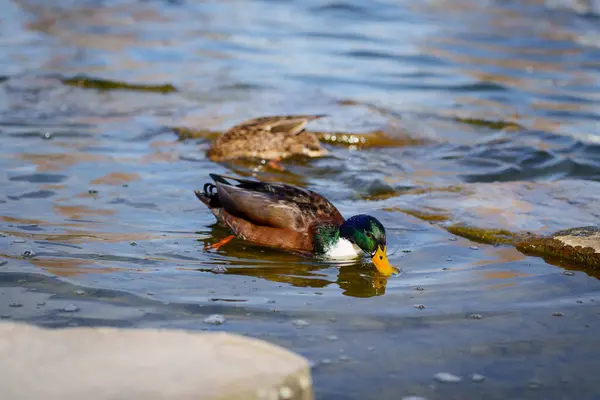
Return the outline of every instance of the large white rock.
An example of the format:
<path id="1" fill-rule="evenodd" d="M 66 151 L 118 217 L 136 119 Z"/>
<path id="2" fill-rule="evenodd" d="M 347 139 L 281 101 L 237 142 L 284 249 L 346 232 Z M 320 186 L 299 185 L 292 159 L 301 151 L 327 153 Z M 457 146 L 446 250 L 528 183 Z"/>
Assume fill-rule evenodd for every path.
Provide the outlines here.
<path id="1" fill-rule="evenodd" d="M 306 359 L 280 347 L 258 340 L 225 333 L 197 333 L 169 330 L 94 328 L 80 328 L 49 330 L 21 324 L 0 323 L 0 398 L 4 400 L 39 399 L 51 400 L 166 399 L 172 400 L 227 399 L 297 399 L 308 400 L 313 399 L 309 364 Z"/>

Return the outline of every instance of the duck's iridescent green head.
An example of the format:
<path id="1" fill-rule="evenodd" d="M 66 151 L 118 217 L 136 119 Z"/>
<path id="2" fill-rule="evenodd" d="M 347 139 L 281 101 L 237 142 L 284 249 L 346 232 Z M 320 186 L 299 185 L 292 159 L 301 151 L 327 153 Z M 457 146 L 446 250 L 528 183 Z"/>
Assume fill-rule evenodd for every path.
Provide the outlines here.
<path id="1" fill-rule="evenodd" d="M 340 236 L 350 241 L 358 246 L 366 253 L 370 255 L 372 260 L 379 272 L 385 275 L 390 275 L 398 272 L 398 269 L 390 265 L 387 259 L 386 248 L 386 236 L 385 229 L 381 223 L 375 218 L 369 215 L 361 214 L 352 217 L 346 220 L 340 228 Z"/>

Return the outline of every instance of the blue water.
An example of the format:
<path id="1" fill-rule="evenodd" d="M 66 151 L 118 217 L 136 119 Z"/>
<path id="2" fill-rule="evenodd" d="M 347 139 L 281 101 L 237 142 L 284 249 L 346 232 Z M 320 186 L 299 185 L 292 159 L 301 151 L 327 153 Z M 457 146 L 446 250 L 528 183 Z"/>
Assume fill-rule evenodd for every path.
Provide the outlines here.
<path id="1" fill-rule="evenodd" d="M 573 276 L 562 267 L 520 253 L 512 247 L 487 245 L 452 236 L 445 228 L 453 224 L 543 234 L 566 228 L 595 224 L 600 217 L 600 34 L 597 4 L 563 1 L 253 1 L 70 1 L 0 0 L 0 236 L 0 317 L 60 328 L 79 325 L 225 330 L 262 338 L 299 352 L 312 360 L 315 394 L 318 399 L 397 399 L 415 394 L 429 399 L 478 398 L 598 398 L 600 388 L 591 372 L 600 367 L 597 346 L 600 287 L 595 272 L 571 265 Z M 211 171 L 287 182 L 315 189 L 333 201 L 344 215 L 371 213 L 387 226 L 391 262 L 403 269 L 401 276 L 386 279 L 376 276 L 369 264 L 330 265 L 248 245 L 236 239 L 216 252 L 205 252 L 203 246 L 227 235 L 192 193 L 206 182 Z M 329 114 L 308 126 L 312 130 L 372 137 L 369 132 L 383 131 L 389 140 L 385 146 L 353 147 L 325 144 L 332 155 L 319 160 L 286 160 L 284 173 L 253 162 L 216 164 L 204 157 L 211 135 L 179 141 L 174 128 L 220 131 L 253 116 L 299 113 Z M 165 94 L 131 90 L 97 90 L 65 85 L 62 80 L 79 76 L 146 85 L 172 84 L 178 91 Z M 458 385 L 442 384 L 432 379 L 436 372 L 450 372 L 464 377 Z M 224 314 L 226 323 L 216 327 L 202 322 L 212 313 Z M 440 216 L 434 224 L 409 214 Z M 483 383 L 471 382 L 473 372 L 487 376 Z M 79 307 L 78 313 L 61 312 L 71 302 Z M 303 319 L 310 324 L 300 329 L 291 321 Z"/>

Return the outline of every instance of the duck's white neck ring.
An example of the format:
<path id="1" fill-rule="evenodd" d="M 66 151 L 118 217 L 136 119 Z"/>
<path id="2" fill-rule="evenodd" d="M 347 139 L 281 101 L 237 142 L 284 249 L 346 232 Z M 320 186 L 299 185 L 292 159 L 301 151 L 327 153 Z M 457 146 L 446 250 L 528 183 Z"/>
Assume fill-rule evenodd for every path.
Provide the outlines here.
<path id="1" fill-rule="evenodd" d="M 341 236 L 338 241 L 331 245 L 327 250 L 325 255 L 330 258 L 354 258 L 359 256 L 363 253 L 361 249 L 353 243 L 346 239 Z"/>

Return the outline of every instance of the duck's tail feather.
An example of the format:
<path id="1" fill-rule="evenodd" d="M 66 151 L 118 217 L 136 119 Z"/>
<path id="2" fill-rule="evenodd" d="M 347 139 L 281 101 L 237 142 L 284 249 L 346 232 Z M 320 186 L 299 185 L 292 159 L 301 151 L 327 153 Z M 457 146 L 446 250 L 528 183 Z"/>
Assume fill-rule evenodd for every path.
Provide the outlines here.
<path id="1" fill-rule="evenodd" d="M 194 191 L 196 197 L 210 208 L 216 208 L 221 206 L 217 193 L 217 189 L 215 185 L 211 183 L 206 183 L 203 187 L 203 191 L 197 190 Z"/>

